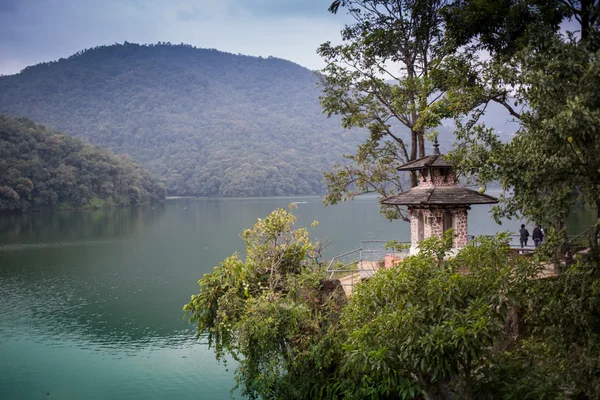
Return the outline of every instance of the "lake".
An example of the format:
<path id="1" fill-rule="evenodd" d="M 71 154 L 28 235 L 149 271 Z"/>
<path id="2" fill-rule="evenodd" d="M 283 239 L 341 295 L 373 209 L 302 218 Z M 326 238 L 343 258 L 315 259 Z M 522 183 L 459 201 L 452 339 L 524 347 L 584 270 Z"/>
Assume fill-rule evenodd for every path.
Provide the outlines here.
<path id="1" fill-rule="evenodd" d="M 239 234 L 276 208 L 296 201 L 299 226 L 307 226 L 315 219 L 321 224 L 311 230 L 313 237 L 330 242 L 325 255 L 330 257 L 358 247 L 361 240 L 409 240 L 409 225 L 400 221 L 388 222 L 380 216 L 376 198 L 360 198 L 349 203 L 324 208 L 318 197 L 296 198 L 224 199 L 173 199 L 160 206 L 90 211 L 62 211 L 0 217 L 0 399 L 229 399 L 235 365 L 231 362 L 229 369 L 215 361 L 213 353 L 203 342 L 194 340 L 194 329 L 183 318 L 182 307 L 198 289 L 197 280 L 231 253 L 244 250 Z M 469 234 L 483 234 L 506 230 L 517 231 L 521 221 L 505 221 L 501 227 L 490 219 L 488 206 L 474 206 L 469 215 Z M 574 233 L 593 223 L 594 215 L 581 209 L 573 215 L 568 227 Z"/>

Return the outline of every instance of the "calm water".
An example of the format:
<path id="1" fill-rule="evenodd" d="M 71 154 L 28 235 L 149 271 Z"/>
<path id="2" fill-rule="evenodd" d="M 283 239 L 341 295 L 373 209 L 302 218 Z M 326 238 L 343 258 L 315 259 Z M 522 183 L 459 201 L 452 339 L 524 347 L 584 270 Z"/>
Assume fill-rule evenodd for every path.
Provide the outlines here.
<path id="1" fill-rule="evenodd" d="M 358 247 L 360 239 L 408 241 L 409 233 L 408 224 L 398 221 L 391 223 L 380 217 L 376 198 L 367 198 L 328 208 L 323 207 L 319 198 L 221 199 L 186 199 L 168 200 L 163 206 L 81 212 L 59 212 L 7 217 L 0 217 L 0 399 L 229 399 L 235 364 L 230 364 L 230 370 L 215 361 L 212 351 L 194 339 L 194 330 L 182 317 L 181 308 L 198 289 L 197 280 L 232 252 L 244 250 L 239 233 L 275 208 L 298 202 L 299 225 L 308 226 L 315 218 L 321 224 L 312 231 L 315 237 L 332 242 L 327 251 L 327 257 Z M 470 216 L 470 233 L 477 234 L 508 230 L 516 231 L 521 221 L 510 221 L 498 226 L 489 219 L 487 206 L 473 207 Z M 593 222 L 593 215 L 582 211 L 575 214 L 571 225 L 573 230 Z"/>

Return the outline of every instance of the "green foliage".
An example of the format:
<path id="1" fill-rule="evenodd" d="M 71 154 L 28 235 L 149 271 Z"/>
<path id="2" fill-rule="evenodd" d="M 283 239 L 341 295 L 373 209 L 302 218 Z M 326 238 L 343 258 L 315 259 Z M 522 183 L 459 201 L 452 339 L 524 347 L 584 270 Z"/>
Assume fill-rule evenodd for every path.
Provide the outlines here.
<path id="1" fill-rule="evenodd" d="M 25 116 L 118 153 L 128 153 L 156 176 L 164 178 L 169 194 L 207 196 L 262 196 L 319 194 L 324 192 L 322 174 L 354 147 L 366 134 L 359 131 L 345 132 L 336 120 L 328 120 L 322 113 L 318 99 L 317 79 L 312 71 L 283 59 L 244 56 L 188 46 L 163 43 L 148 45 L 125 44 L 98 47 L 79 52 L 69 58 L 25 68 L 20 74 L 0 77 L 0 113 Z"/>
<path id="2" fill-rule="evenodd" d="M 600 254 L 595 246 L 560 276 L 539 279 L 540 265 L 537 259 L 510 255 L 508 234 L 478 238 L 456 254 L 451 254 L 452 232 L 422 242 L 419 253 L 355 286 L 348 303 L 341 288 L 331 281 L 324 281 L 317 255 L 318 244 L 309 241 L 307 230 L 293 228 L 295 217 L 286 210 L 277 210 L 244 233 L 247 255 L 245 260 L 234 254 L 199 281 L 200 290 L 183 309 L 197 327 L 198 336 L 206 337 L 219 359 L 226 355 L 232 355 L 239 363 L 236 376 L 243 393 L 252 398 L 278 399 L 333 398 L 356 399 L 472 399 L 476 398 L 531 399 L 597 399 L 600 386 Z"/>
<path id="3" fill-rule="evenodd" d="M 79 140 L 51 131 L 24 118 L 16 118 L 0 115 L 0 211 L 23 210 L 44 207 L 75 208 L 79 207 L 94 208 L 117 205 L 132 205 L 164 200 L 165 192 L 163 186 L 146 171 L 126 155 L 116 156 L 108 152 L 83 143 Z"/>
<path id="4" fill-rule="evenodd" d="M 536 39 L 540 28 L 544 27 L 554 31 L 558 30 L 560 23 L 570 14 L 566 2 L 557 0 L 465 0 L 461 1 L 450 2 L 442 11 L 448 34 L 447 39 L 453 46 L 458 47 L 470 45 L 502 57 L 509 57 Z"/>
<path id="5" fill-rule="evenodd" d="M 558 277 L 531 281 L 524 293 L 521 312 L 523 316 L 521 332 L 522 339 L 500 356 L 497 363 L 489 370 L 490 382 L 487 393 L 497 393 L 508 399 L 536 398 L 559 399 L 598 399 L 600 395 L 600 290 L 600 257 L 596 247 L 590 253 L 579 257 L 576 263 Z"/>
<path id="6" fill-rule="evenodd" d="M 193 296 L 184 309 L 192 322 L 197 325 L 198 335 L 206 335 L 209 345 L 214 347 L 218 359 L 229 353 L 240 363 L 236 375 L 243 394 L 253 398 L 303 399 L 311 397 L 310 393 L 324 386 L 334 361 L 339 355 L 331 344 L 336 339 L 328 336 L 330 329 L 337 321 L 340 307 L 346 300 L 340 287 L 328 293 L 323 290 L 322 280 L 324 276 L 318 256 L 318 243 L 310 242 L 307 229 L 294 229 L 295 216 L 283 209 L 278 209 L 243 233 L 246 244 L 246 260 L 234 254 L 199 281 L 200 293 Z"/>
<path id="7" fill-rule="evenodd" d="M 345 356 L 343 367 L 347 373 L 362 377 L 358 391 L 375 390 L 380 398 L 390 398 L 395 393 L 401 393 L 400 398 L 471 398 L 475 390 L 485 383 L 485 369 L 494 364 L 496 349 L 509 341 L 504 332 L 508 310 L 517 305 L 517 296 L 536 271 L 528 262 L 508 256 L 507 236 L 480 239 L 480 247 L 469 246 L 461 250 L 455 258 L 444 258 L 444 254 L 449 250 L 452 237 L 449 232 L 443 239 L 430 239 L 425 241 L 419 254 L 406 259 L 399 266 L 379 272 L 367 282 L 356 287 L 348 304 L 342 314 L 342 325 L 346 339 L 344 345 Z"/>
<path id="8" fill-rule="evenodd" d="M 337 12 L 343 9 L 353 18 L 354 23 L 346 26 L 341 33 L 343 44 L 334 46 L 329 42 L 322 44 L 318 51 L 327 63 L 321 79 L 323 94 L 321 101 L 324 111 L 329 115 L 341 115 L 344 128 L 369 128 L 369 138 L 349 158 L 350 165 L 338 165 L 324 176 L 328 190 L 325 203 L 332 204 L 366 193 L 378 193 L 384 197 L 396 194 L 416 184 L 416 174 L 400 178 L 396 168 L 409 161 L 425 155 L 425 133 L 441 124 L 440 100 L 444 95 L 445 75 L 439 71 L 440 63 L 448 54 L 443 41 L 442 19 L 440 11 L 445 1 L 363 1 L 341 0 L 334 2 L 329 11 Z M 406 217 L 400 208 L 382 206 L 382 213 L 390 219 Z"/>
<path id="9" fill-rule="evenodd" d="M 600 52 L 600 4 L 596 2 L 547 2 L 543 4 L 532 1 L 507 1 L 510 11 L 502 15 L 493 7 L 486 11 L 480 9 L 491 2 L 465 2 L 450 9 L 449 16 L 458 20 L 472 15 L 473 9 L 479 9 L 481 18 L 495 20 L 493 26 L 469 26 L 449 25 L 448 35 L 462 43 L 472 43 L 475 49 L 485 48 L 493 53 L 491 59 L 481 61 L 474 54 L 470 65 L 477 78 L 473 85 L 457 84 L 456 93 L 470 93 L 474 105 L 495 101 L 504 105 L 519 122 L 520 128 L 513 140 L 507 143 L 500 140 L 493 131 L 477 123 L 482 109 L 476 109 L 471 119 L 459 125 L 458 137 L 463 141 L 454 156 L 462 171 L 482 182 L 498 181 L 510 195 L 503 197 L 500 206 L 495 211 L 497 217 L 510 217 L 520 214 L 544 225 L 552 236 L 554 232 L 562 238 L 556 240 L 557 248 L 566 253 L 569 249 L 564 239 L 564 220 L 579 197 L 596 208 L 600 222 L 600 144 L 598 133 L 600 122 Z M 579 33 L 561 34 L 557 24 L 568 19 L 578 22 Z M 515 31 L 516 16 L 529 13 L 527 23 Z"/>
<path id="10" fill-rule="evenodd" d="M 528 89 L 521 94 L 532 108 L 521 115 L 522 128 L 510 143 L 502 143 L 491 131 L 476 127 L 463 136 L 469 145 L 460 150 L 463 169 L 478 176 L 483 181 L 498 180 L 506 190 L 512 189 L 511 197 L 505 197 L 498 216 L 511 216 L 520 212 L 536 221 L 549 225 L 554 224 L 557 217 L 566 215 L 577 199 L 573 194 L 579 191 L 585 200 L 594 205 L 600 197 L 600 161 L 597 156 L 600 151 L 600 143 L 595 132 L 600 121 L 600 105 L 597 94 L 600 89 L 597 84 L 600 80 L 600 66 L 597 56 L 591 57 L 588 51 L 574 43 L 564 43 L 558 40 L 550 42 L 552 56 L 544 54 L 522 55 L 521 63 L 527 67 L 521 78 L 522 82 Z"/>

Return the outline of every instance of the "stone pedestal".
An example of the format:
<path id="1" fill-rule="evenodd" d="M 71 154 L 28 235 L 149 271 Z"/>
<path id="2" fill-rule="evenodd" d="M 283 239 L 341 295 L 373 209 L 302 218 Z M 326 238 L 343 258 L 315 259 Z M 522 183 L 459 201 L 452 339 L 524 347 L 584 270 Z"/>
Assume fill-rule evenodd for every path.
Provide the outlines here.
<path id="1" fill-rule="evenodd" d="M 440 238 L 445 230 L 452 229 L 455 236 L 453 243 L 453 248 L 459 249 L 465 247 L 468 242 L 468 234 L 467 229 L 468 217 L 468 211 L 467 207 L 448 208 L 420 208 L 414 207 L 409 210 L 410 214 L 411 240 L 411 246 L 410 253 L 413 254 L 418 251 L 418 245 L 421 241 L 432 237 L 436 237 Z M 444 223 L 449 226 L 444 227 Z"/>

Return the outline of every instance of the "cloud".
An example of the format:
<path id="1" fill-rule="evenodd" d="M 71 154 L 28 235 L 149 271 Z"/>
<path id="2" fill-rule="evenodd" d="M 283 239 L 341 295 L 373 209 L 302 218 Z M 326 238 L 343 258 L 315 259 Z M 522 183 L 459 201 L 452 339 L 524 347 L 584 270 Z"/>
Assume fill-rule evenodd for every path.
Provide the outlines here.
<path id="1" fill-rule="evenodd" d="M 316 54 L 316 48 L 323 42 L 330 40 L 336 41 L 345 19 L 327 12 L 329 0 L 171 0 L 167 2 L 162 0 L 0 0 L 0 9 L 11 10 L 0 14 L 0 74 L 12 74 L 29 65 L 69 56 L 83 49 L 117 42 L 146 43 L 166 42 L 191 44 L 199 47 L 258 56 L 274 56 L 290 60 L 313 69 L 321 68 L 324 64 Z"/>
<path id="2" fill-rule="evenodd" d="M 200 11 L 198 8 L 195 7 L 191 10 L 177 10 L 177 19 L 186 22 L 190 21 L 197 22 L 206 21 L 208 18 L 208 16 Z"/>
<path id="3" fill-rule="evenodd" d="M 283 16 L 301 16 L 317 18 L 326 18 L 328 13 L 327 10 L 333 0 L 289 0 L 285 1 L 279 0 L 233 0 L 234 6 L 244 9 L 257 16 L 265 18 L 275 18 Z"/>

